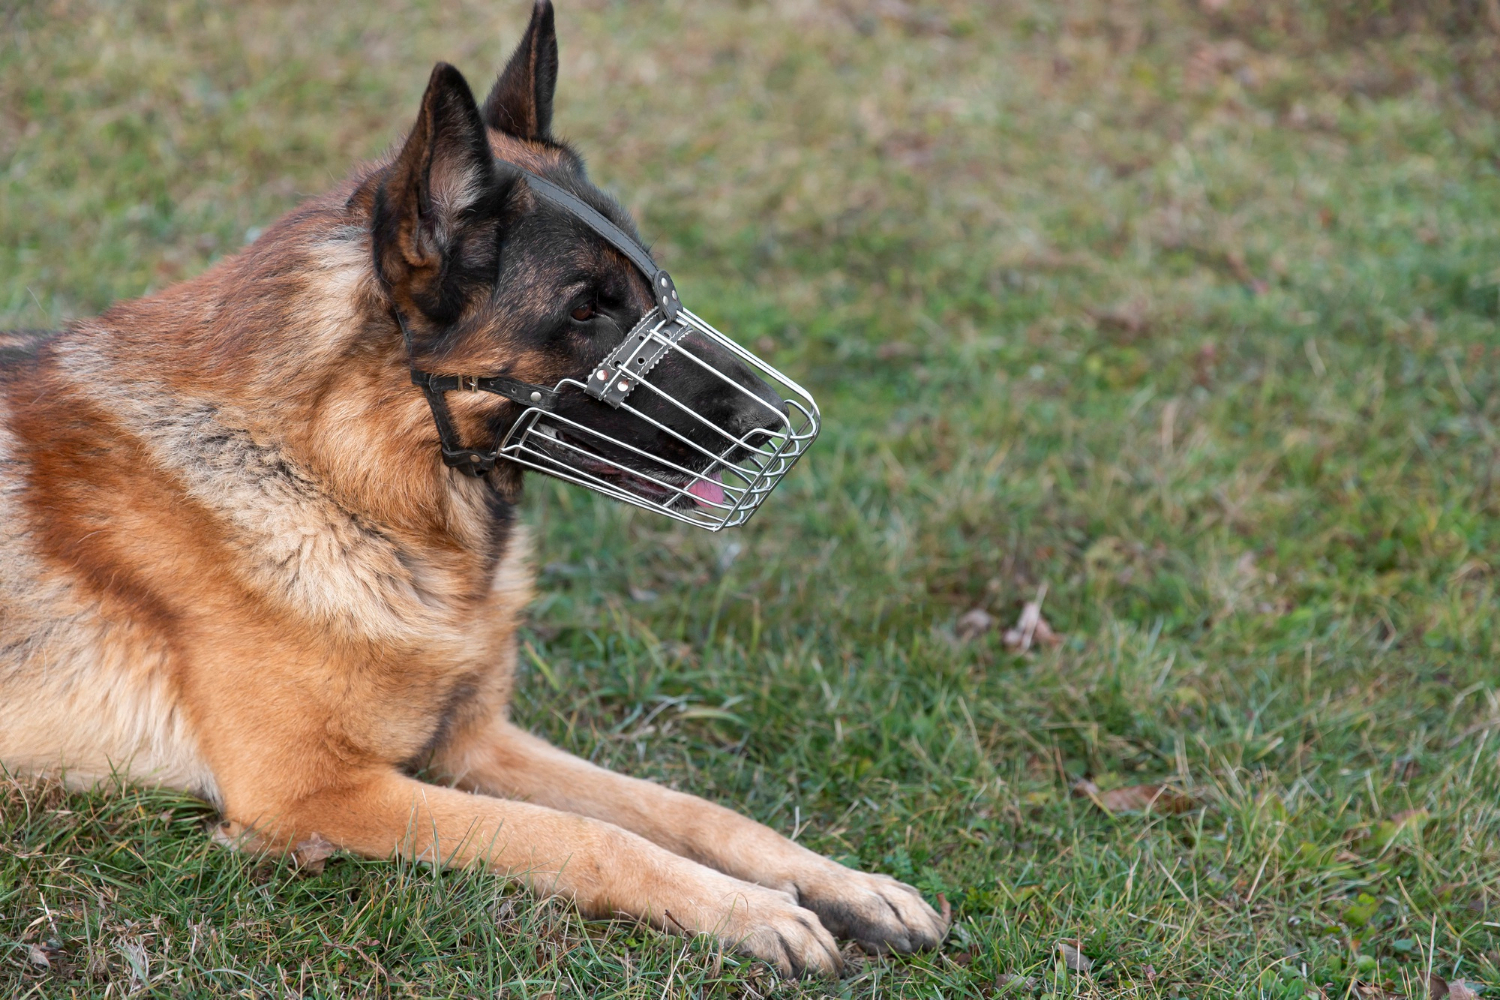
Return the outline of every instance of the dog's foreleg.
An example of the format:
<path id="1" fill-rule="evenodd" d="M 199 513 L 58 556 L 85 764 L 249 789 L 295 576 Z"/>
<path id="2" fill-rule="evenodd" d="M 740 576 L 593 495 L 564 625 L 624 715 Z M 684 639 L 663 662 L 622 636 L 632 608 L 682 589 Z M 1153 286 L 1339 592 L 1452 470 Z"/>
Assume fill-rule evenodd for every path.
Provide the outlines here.
<path id="1" fill-rule="evenodd" d="M 478 733 L 457 739 L 437 763 L 460 787 L 527 801 L 614 824 L 631 831 L 671 851 L 739 879 L 786 892 L 815 912 L 830 931 L 859 941 L 866 949 L 908 951 L 938 945 L 946 932 L 946 921 L 912 888 L 891 878 L 850 869 L 800 846 L 763 825 L 716 804 L 645 781 L 616 774 L 566 753 L 504 721 L 497 721 Z"/>
<path id="2" fill-rule="evenodd" d="M 842 963 L 835 942 L 814 915 L 785 893 L 739 880 L 670 852 L 633 833 L 609 823 L 531 803 L 499 799 L 421 782 L 392 771 L 381 771 L 287 806 L 252 817 L 232 808 L 227 812 L 262 843 L 285 846 L 316 833 L 338 847 L 369 857 L 401 856 L 455 867 L 481 863 L 521 879 L 538 892 L 571 897 L 586 914 L 600 916 L 623 914 L 646 920 L 668 931 L 712 934 L 791 975 L 835 973 Z"/>

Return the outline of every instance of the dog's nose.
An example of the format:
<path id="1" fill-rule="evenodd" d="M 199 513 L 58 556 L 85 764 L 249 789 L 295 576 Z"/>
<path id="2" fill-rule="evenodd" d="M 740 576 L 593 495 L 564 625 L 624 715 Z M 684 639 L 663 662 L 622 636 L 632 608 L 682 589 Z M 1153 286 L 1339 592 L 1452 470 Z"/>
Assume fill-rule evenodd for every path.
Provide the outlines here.
<path id="1" fill-rule="evenodd" d="M 755 399 L 746 399 L 736 414 L 729 429 L 737 437 L 752 445 L 758 445 L 769 440 L 777 433 L 784 431 L 790 425 L 787 403 L 760 379 L 754 387 Z"/>

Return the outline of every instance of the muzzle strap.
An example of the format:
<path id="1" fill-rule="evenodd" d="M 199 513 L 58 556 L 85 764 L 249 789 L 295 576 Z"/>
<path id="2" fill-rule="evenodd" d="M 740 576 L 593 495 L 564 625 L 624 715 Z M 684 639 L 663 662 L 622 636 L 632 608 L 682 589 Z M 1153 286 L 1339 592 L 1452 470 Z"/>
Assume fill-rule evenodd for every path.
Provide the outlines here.
<path id="1" fill-rule="evenodd" d="M 652 310 L 598 366 L 588 381 L 586 391 L 588 395 L 618 409 L 630 393 L 661 359 L 663 355 L 690 331 L 689 325 L 665 318 L 660 310 Z"/>
<path id="2" fill-rule="evenodd" d="M 548 411 L 555 409 L 558 395 L 555 390 L 504 376 L 484 376 L 438 375 L 412 369 L 412 382 L 427 391 L 438 393 L 453 391 L 479 391 L 492 393 L 524 405 Z"/>
<path id="3" fill-rule="evenodd" d="M 439 435 L 441 454 L 446 465 L 476 477 L 484 475 L 494 467 L 499 453 L 499 445 L 487 451 L 462 447 L 444 393 L 452 391 L 475 391 L 495 394 L 526 407 L 551 412 L 557 407 L 558 393 L 554 389 L 501 375 L 491 376 L 437 375 L 411 367 L 411 383 L 421 388 L 428 403 Z M 412 338 L 403 315 L 398 310 L 394 313 L 411 357 Z"/>

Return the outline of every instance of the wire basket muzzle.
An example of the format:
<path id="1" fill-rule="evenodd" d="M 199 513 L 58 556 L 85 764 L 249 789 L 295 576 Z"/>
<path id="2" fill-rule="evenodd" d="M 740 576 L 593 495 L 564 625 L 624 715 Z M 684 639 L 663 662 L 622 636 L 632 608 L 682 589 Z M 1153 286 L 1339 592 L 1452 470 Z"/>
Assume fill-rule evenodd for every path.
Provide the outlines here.
<path id="1" fill-rule="evenodd" d="M 819 411 L 811 396 L 794 382 L 684 308 L 669 320 L 659 309 L 647 315 L 585 380 L 565 379 L 556 384 L 559 403 L 552 411 L 527 409 L 501 442 L 499 457 L 633 505 L 713 531 L 745 523 L 816 438 L 820 425 Z"/>

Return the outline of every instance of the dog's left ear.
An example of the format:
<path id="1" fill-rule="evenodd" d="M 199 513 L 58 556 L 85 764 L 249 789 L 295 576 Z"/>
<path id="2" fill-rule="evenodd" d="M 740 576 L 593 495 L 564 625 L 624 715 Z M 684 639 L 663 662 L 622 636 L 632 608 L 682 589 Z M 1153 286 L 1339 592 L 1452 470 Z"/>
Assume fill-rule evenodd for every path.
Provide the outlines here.
<path id="1" fill-rule="evenodd" d="M 553 8 L 550 0 L 536 0 L 530 23 L 522 40 L 487 97 L 483 110 L 484 122 L 492 128 L 524 140 L 549 141 L 558 68 L 558 57 Z"/>
<path id="2" fill-rule="evenodd" d="M 469 86 L 457 69 L 441 62 L 433 70 L 416 123 L 375 196 L 373 231 L 376 262 L 379 273 L 406 312 L 412 305 L 437 323 L 450 322 L 459 314 L 476 286 L 493 280 L 497 260 L 499 219 L 509 179 L 498 172 L 482 120 Z"/>

